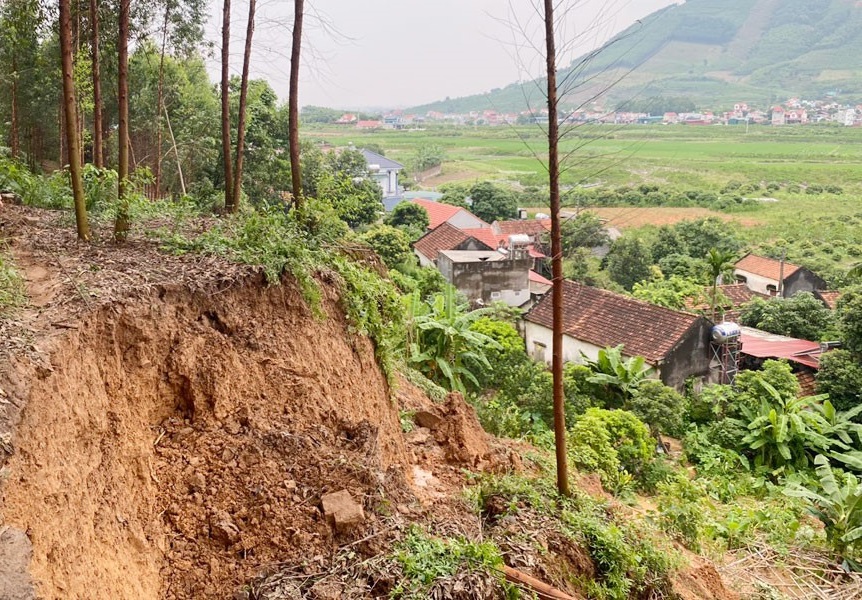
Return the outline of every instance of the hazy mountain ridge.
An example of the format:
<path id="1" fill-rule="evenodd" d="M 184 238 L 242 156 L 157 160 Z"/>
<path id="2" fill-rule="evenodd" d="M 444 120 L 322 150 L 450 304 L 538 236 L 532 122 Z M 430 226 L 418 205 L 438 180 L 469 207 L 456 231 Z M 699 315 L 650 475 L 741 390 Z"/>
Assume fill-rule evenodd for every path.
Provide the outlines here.
<path id="1" fill-rule="evenodd" d="M 566 97 L 563 106 L 577 106 L 614 81 L 622 79 L 608 94 L 606 104 L 614 105 L 632 98 L 659 96 L 688 96 L 703 108 L 719 108 L 740 100 L 764 106 L 794 96 L 818 98 L 832 92 L 844 100 L 862 100 L 862 3 L 854 0 L 689 0 L 685 4 L 669 6 L 654 13 L 620 33 L 583 71 L 581 79 L 593 79 L 589 87 L 585 86 Z M 535 82 L 511 85 L 488 93 L 436 102 L 412 108 L 411 112 L 466 112 L 478 110 L 517 111 L 542 106 L 543 98 Z M 561 79 L 570 72 L 571 66 L 561 71 Z"/>

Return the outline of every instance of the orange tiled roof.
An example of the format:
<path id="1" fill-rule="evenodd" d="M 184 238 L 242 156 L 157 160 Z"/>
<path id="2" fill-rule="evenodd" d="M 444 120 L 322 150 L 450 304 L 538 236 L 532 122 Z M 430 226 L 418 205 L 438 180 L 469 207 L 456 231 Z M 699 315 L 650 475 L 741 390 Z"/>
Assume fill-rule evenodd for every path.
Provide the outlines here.
<path id="1" fill-rule="evenodd" d="M 435 229 L 443 223 L 447 221 L 460 211 L 470 212 L 463 208 L 426 199 L 418 198 L 409 201 L 425 208 L 428 213 L 429 219 L 429 229 Z"/>
<path id="2" fill-rule="evenodd" d="M 662 360 L 680 343 L 687 332 L 704 318 L 698 316 L 661 307 L 612 292 L 566 280 L 562 282 L 563 306 L 563 334 L 599 347 L 613 347 L 623 343 L 625 355 L 642 355 L 648 362 L 655 364 Z M 548 328 L 552 327 L 552 317 L 551 296 L 546 296 L 525 316 L 526 320 Z"/>
<path id="3" fill-rule="evenodd" d="M 829 309 L 834 310 L 836 307 L 837 302 L 841 295 L 841 292 L 837 291 L 818 291 L 817 295 Z"/>
<path id="4" fill-rule="evenodd" d="M 523 220 L 516 220 L 498 221 L 494 222 L 492 226 L 498 234 L 505 235 L 526 234 L 532 236 L 538 235 L 551 230 L 551 219 L 525 219 Z"/>
<path id="5" fill-rule="evenodd" d="M 435 261 L 440 251 L 455 249 L 472 237 L 481 243 L 486 245 L 488 250 L 495 250 L 497 245 L 491 245 L 483 240 L 471 235 L 447 222 L 443 223 L 423 236 L 413 244 L 414 248 L 430 260 Z"/>
<path id="6" fill-rule="evenodd" d="M 752 254 L 748 254 L 735 264 L 735 268 L 773 280 L 778 281 L 781 276 L 781 261 Z M 791 263 L 785 262 L 783 268 L 783 276 L 785 279 L 801 268 L 797 265 Z"/>

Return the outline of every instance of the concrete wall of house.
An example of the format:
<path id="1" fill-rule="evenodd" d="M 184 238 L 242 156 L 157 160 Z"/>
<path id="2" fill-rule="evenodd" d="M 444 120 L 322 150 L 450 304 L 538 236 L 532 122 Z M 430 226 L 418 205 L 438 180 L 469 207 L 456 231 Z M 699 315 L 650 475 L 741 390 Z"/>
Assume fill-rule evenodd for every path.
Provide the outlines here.
<path id="1" fill-rule="evenodd" d="M 442 275 L 471 301 L 481 301 L 486 304 L 499 301 L 512 306 L 521 306 L 530 300 L 528 273 L 532 261 L 528 259 L 460 263 L 454 263 L 443 254 L 439 254 L 436 264 Z"/>
<path id="2" fill-rule="evenodd" d="M 397 177 L 397 171 L 393 169 L 388 172 L 388 189 L 384 191 L 384 195 L 392 195 L 397 194 L 398 190 Z"/>
<path id="3" fill-rule="evenodd" d="M 661 379 L 665 384 L 678 390 L 683 391 L 686 379 L 690 377 L 706 378 L 710 373 L 710 337 L 712 325 L 705 319 L 699 319 L 695 325 L 685 335 L 680 344 L 667 355 L 661 367 Z"/>
<path id="4" fill-rule="evenodd" d="M 423 254 L 419 251 L 414 248 L 414 254 L 418 257 L 420 267 L 434 267 L 435 265 L 434 261 L 430 259 Z"/>
<path id="5" fill-rule="evenodd" d="M 467 211 L 462 209 L 452 216 L 448 221 L 450 224 L 460 229 L 471 229 L 487 227 L 485 223 Z"/>
<path id="6" fill-rule="evenodd" d="M 785 278 L 784 287 L 784 297 L 790 297 L 797 293 L 802 291 L 813 292 L 816 290 L 824 290 L 828 287 L 826 282 L 821 278 L 807 269 L 799 269 L 790 276 Z"/>
<path id="7" fill-rule="evenodd" d="M 527 352 L 533 359 L 550 365 L 552 361 L 552 330 L 536 323 L 524 321 L 524 334 Z M 579 364 L 584 364 L 583 354 L 591 360 L 597 360 L 598 352 L 604 348 L 574 338 L 564 334 L 563 339 L 563 361 Z M 647 365 L 655 370 L 654 375 L 659 375 L 659 370 L 655 365 L 647 363 Z"/>
<path id="8" fill-rule="evenodd" d="M 767 295 L 771 295 L 773 292 L 769 288 L 770 285 L 777 291 L 778 281 L 773 279 L 767 278 L 738 268 L 734 270 L 734 275 L 737 277 L 744 277 L 747 287 L 751 290 L 755 292 Z"/>
<path id="9" fill-rule="evenodd" d="M 701 319 L 684 338 L 681 344 L 670 353 L 661 365 L 646 363 L 654 369 L 653 376 L 667 385 L 681 391 L 685 388 L 685 380 L 691 377 L 707 377 L 709 373 L 709 336 L 711 327 L 708 321 Z M 524 327 L 524 335 L 528 354 L 536 360 L 550 364 L 552 360 L 552 329 L 527 321 Z M 584 364 L 582 353 L 592 360 L 596 360 L 602 348 L 564 334 L 563 339 L 563 361 Z"/>

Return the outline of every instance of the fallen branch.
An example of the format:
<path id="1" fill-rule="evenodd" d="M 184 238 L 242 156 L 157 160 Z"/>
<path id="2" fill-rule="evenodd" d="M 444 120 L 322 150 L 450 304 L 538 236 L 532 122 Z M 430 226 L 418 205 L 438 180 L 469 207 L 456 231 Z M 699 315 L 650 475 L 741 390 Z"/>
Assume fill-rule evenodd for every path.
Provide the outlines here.
<path id="1" fill-rule="evenodd" d="M 555 588 L 537 579 L 511 567 L 504 565 L 503 569 L 506 579 L 511 583 L 522 585 L 527 587 L 534 591 L 540 600 L 582 600 Z"/>

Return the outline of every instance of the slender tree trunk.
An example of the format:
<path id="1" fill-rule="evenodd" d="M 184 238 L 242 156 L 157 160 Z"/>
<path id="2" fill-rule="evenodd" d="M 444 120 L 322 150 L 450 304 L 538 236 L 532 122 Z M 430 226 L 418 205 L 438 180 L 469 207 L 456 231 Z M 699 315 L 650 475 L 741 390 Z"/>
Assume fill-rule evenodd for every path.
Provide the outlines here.
<path id="1" fill-rule="evenodd" d="M 164 114 L 170 137 L 172 142 L 173 148 L 177 163 L 177 169 L 181 188 L 181 192 L 184 197 L 187 193 L 183 174 L 181 161 L 169 116 L 167 109 L 164 109 Z"/>
<path id="2" fill-rule="evenodd" d="M 246 127 L 246 110 L 250 61 L 254 28 L 256 0 L 249 0 L 249 7 L 247 29 L 244 54 L 243 69 L 241 79 L 238 120 L 238 133 L 232 197 L 234 199 L 233 210 L 237 211 L 241 197 L 245 131 Z"/>
<path id="3" fill-rule="evenodd" d="M 298 209 L 302 207 L 302 185 L 300 159 L 298 91 L 303 19 L 304 13 L 304 0 L 294 0 L 294 21 L 292 37 L 291 63 L 289 91 L 289 152 L 291 168 L 292 188 L 294 206 Z"/>
<path id="4" fill-rule="evenodd" d="M 552 223 L 551 236 L 552 270 L 553 279 L 552 298 L 553 328 L 552 343 L 553 407 L 557 469 L 557 487 L 561 495 L 569 495 L 569 486 L 567 470 L 565 415 L 563 380 L 562 294 L 563 277 L 560 212 L 559 163 L 558 149 L 559 133 L 559 125 L 557 119 L 557 104 L 556 51 L 554 25 L 554 0 L 544 0 L 545 19 L 548 118 L 550 206 Z"/>
<path id="5" fill-rule="evenodd" d="M 230 0 L 223 0 L 222 46 L 221 59 L 221 101 L 222 141 L 225 194 L 225 210 L 229 213 L 234 211 L 232 160 L 231 155 L 230 115 L 229 96 L 229 53 L 230 31 Z"/>
<path id="6" fill-rule="evenodd" d="M 120 0 L 118 36 L 118 194 L 119 206 L 114 226 L 114 235 L 116 240 L 122 240 L 127 237 L 130 225 L 126 203 L 127 186 L 129 175 L 129 155 L 128 74 L 128 49 L 130 0 Z"/>
<path id="7" fill-rule="evenodd" d="M 63 81 L 63 105 L 66 124 L 73 124 L 77 121 L 73 75 L 71 22 L 71 13 L 70 0 L 59 0 L 60 18 L 60 40 Z M 81 166 L 78 148 L 79 144 L 76 127 L 66 126 L 67 143 L 69 150 L 69 162 L 78 237 L 85 242 L 90 236 L 88 224 L 81 172 Z"/>
<path id="8" fill-rule="evenodd" d="M 157 193 L 160 193 L 162 185 L 162 149 L 163 133 L 161 116 L 164 104 L 164 63 L 165 59 L 167 35 L 170 11 L 170 3 L 166 3 L 162 34 L 162 39 L 160 55 L 158 87 L 157 98 L 156 122 L 157 126 L 157 147 L 156 160 L 154 165 L 155 185 Z"/>
<path id="9" fill-rule="evenodd" d="M 20 152 L 19 137 L 19 121 L 18 98 L 18 73 L 16 53 L 13 50 L 12 59 L 12 68 L 13 72 L 12 76 L 11 97 L 10 150 L 12 158 L 17 158 Z"/>
<path id="10" fill-rule="evenodd" d="M 103 106 L 101 88 L 99 39 L 99 23 L 98 4 L 97 0 L 90 0 L 89 6 L 91 31 L 91 64 L 93 88 L 93 164 L 98 168 L 104 168 L 103 133 Z"/>

